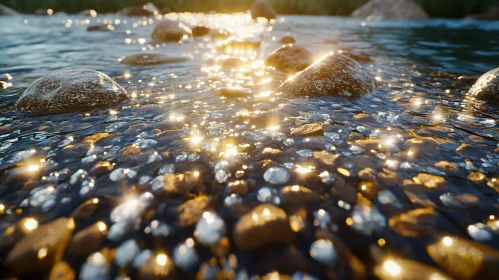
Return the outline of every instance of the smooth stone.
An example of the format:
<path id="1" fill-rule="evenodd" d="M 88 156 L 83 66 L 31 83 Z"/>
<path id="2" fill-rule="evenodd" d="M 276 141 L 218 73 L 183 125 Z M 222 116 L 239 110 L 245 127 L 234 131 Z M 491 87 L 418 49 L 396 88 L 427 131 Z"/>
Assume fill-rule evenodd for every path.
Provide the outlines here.
<path id="1" fill-rule="evenodd" d="M 488 100 L 492 101 L 499 102 L 499 68 L 490 71 L 481 76 L 478 80 L 472 87 L 469 92 L 471 96 L 481 100 Z"/>
<path id="2" fill-rule="evenodd" d="M 185 57 L 171 57 L 163 54 L 155 53 L 138 53 L 140 54 L 135 54 L 127 56 L 122 59 L 121 63 L 124 64 L 138 66 L 147 66 L 164 64 L 184 62 L 189 59 Z"/>
<path id="3" fill-rule="evenodd" d="M 479 145 L 475 145 L 463 144 L 457 148 L 456 151 L 457 154 L 464 158 L 472 159 L 476 159 L 487 158 L 487 155 L 493 153 L 492 149 L 486 146 Z"/>
<path id="4" fill-rule="evenodd" d="M 369 18 L 396 19 L 426 19 L 429 17 L 425 10 L 418 4 L 413 0 L 372 0 L 367 3 L 356 10 L 352 13 L 352 17 Z"/>
<path id="5" fill-rule="evenodd" d="M 461 238 L 447 236 L 427 246 L 427 251 L 430 256 L 438 265 L 444 269 L 451 275 L 459 279 L 495 279 L 499 273 L 499 251 L 488 246 Z"/>
<path id="6" fill-rule="evenodd" d="M 268 0 L 256 0 L 251 7 L 250 10 L 251 15 L 253 19 L 259 18 L 274 19 L 275 19 L 277 14 L 276 13 L 272 7 Z"/>
<path id="7" fill-rule="evenodd" d="M 303 70 L 309 66 L 314 62 L 313 54 L 305 48 L 298 46 L 290 45 L 286 45 L 277 49 L 270 54 L 265 61 L 265 65 L 274 67 L 276 69 L 285 72 L 291 73 L 295 73 Z"/>
<path id="8" fill-rule="evenodd" d="M 51 16 L 52 14 L 51 12 L 50 14 L 48 9 L 37 9 L 34 14 L 38 16 Z"/>
<path id="9" fill-rule="evenodd" d="M 349 98 L 354 98 L 363 96 L 373 91 L 376 87 L 377 83 L 372 75 L 358 63 L 351 59 L 338 53 L 332 53 L 325 56 L 320 60 L 282 84 L 276 91 L 295 96 L 309 96 L 313 97 L 326 96 L 337 96 Z"/>
<path id="10" fill-rule="evenodd" d="M 393 217 L 389 219 L 388 224 L 393 231 L 405 237 L 419 237 L 423 235 L 429 235 L 443 233 L 455 233 L 461 231 L 443 216 L 430 207 L 426 208 L 423 208 L 412 210 L 402 214 Z"/>
<path id="11" fill-rule="evenodd" d="M 288 182 L 290 178 L 290 174 L 289 173 L 285 168 L 277 167 L 272 167 L 268 169 L 267 169 L 263 176 L 265 181 L 271 184 L 277 185 L 278 184 L 284 184 Z"/>
<path id="12" fill-rule="evenodd" d="M 297 41 L 292 37 L 290 36 L 286 36 L 282 38 L 279 41 L 279 43 L 284 44 L 293 44 Z"/>
<path id="13" fill-rule="evenodd" d="M 87 10 L 80 11 L 78 14 L 78 15 L 83 16 L 89 17 L 93 17 L 95 18 L 98 14 L 95 10 L 91 9 L 85 9 Z"/>
<path id="14" fill-rule="evenodd" d="M 180 41 L 185 36 L 192 37 L 192 32 L 186 26 L 180 27 L 179 23 L 169 20 L 163 20 L 156 25 L 151 36 L 154 41 L 164 42 L 171 41 Z"/>
<path id="15" fill-rule="evenodd" d="M 23 275 L 38 272 L 42 272 L 51 269 L 54 264 L 61 260 L 67 245 L 70 240 L 75 225 L 73 219 L 65 218 L 60 218 L 56 220 L 40 226 L 30 234 L 19 241 L 9 253 L 5 260 L 5 266 L 10 269 L 17 275 Z"/>
<path id="16" fill-rule="evenodd" d="M 211 28 L 204 26 L 196 26 L 192 28 L 192 35 L 195 37 L 200 37 L 205 36 L 210 34 L 211 30 Z"/>
<path id="17" fill-rule="evenodd" d="M 14 10 L 4 5 L 0 4 L 0 16 L 11 16 L 19 14 Z"/>
<path id="18" fill-rule="evenodd" d="M 382 280 L 398 280 L 402 279 L 407 280 L 431 279 L 446 280 L 451 280 L 451 278 L 446 275 L 442 272 L 437 269 L 427 265 L 411 260 L 399 258 L 386 258 L 385 261 L 377 265 L 374 269 L 374 274 Z"/>
<path id="19" fill-rule="evenodd" d="M 163 190 L 167 196 L 181 196 L 190 194 L 192 191 L 196 191 L 199 193 L 205 192 L 205 187 L 199 175 L 197 175 L 191 172 L 186 172 L 184 173 L 178 173 L 174 174 L 170 173 L 164 175 L 164 183 Z"/>
<path id="20" fill-rule="evenodd" d="M 285 211 L 275 206 L 268 204 L 264 204 L 256 207 L 249 212 L 240 217 L 235 226 L 233 232 L 234 241 L 237 247 L 243 250 L 252 250 L 260 248 L 267 248 L 272 245 L 279 244 L 286 244 L 291 242 L 294 240 L 295 234 L 291 228 Z"/>
<path id="21" fill-rule="evenodd" d="M 100 31 L 105 32 L 114 31 L 115 29 L 113 25 L 105 24 L 103 25 L 99 25 L 89 26 L 87 27 L 87 31 L 91 32 Z"/>
<path id="22" fill-rule="evenodd" d="M 320 200 L 320 196 L 316 193 L 310 189 L 299 185 L 292 186 L 287 186 L 281 189 L 280 192 L 281 204 L 288 208 L 296 208 L 300 207 L 305 206 L 305 207 L 312 203 Z"/>
<path id="23" fill-rule="evenodd" d="M 184 227 L 189 227 L 196 224 L 202 216 L 204 212 L 212 210 L 213 202 L 208 196 L 202 195 L 187 201 L 183 204 L 177 207 L 176 209 L 179 213 L 178 219 L 181 226 Z"/>
<path id="24" fill-rule="evenodd" d="M 117 12 L 119 15 L 126 16 L 134 17 L 135 16 L 150 16 L 154 15 L 154 11 L 149 10 L 147 6 L 145 5 L 141 6 L 133 6 L 127 7 L 122 9 Z"/>
<path id="25" fill-rule="evenodd" d="M 65 261 L 61 261 L 56 263 L 50 271 L 49 280 L 72 280 L 76 279 L 76 277 L 75 273 L 68 263 L 64 262 Z"/>
<path id="26" fill-rule="evenodd" d="M 434 154 L 439 154 L 440 151 L 438 143 L 433 139 L 429 137 L 422 137 L 418 138 L 415 138 L 409 139 L 404 142 L 404 149 L 405 149 L 412 152 L 417 155 Z"/>
<path id="27" fill-rule="evenodd" d="M 76 69 L 72 70 L 64 70 L 55 72 L 37 80 L 30 85 L 21 96 L 15 105 L 16 109 L 33 113 L 48 114 L 80 111 L 117 104 L 129 98 L 125 89 L 124 89 L 105 74 L 94 70 L 86 69 Z"/>
<path id="28" fill-rule="evenodd" d="M 229 98 L 242 98 L 247 97 L 252 95 L 251 93 L 244 90 L 232 88 L 218 88 L 220 89 L 216 89 L 215 92 L 217 95 Z"/>
<path id="29" fill-rule="evenodd" d="M 297 137 L 302 137 L 319 136 L 323 136 L 324 134 L 323 126 L 319 123 L 314 123 L 310 124 L 306 124 L 296 128 L 291 132 L 291 135 Z"/>
<path id="30" fill-rule="evenodd" d="M 92 253 L 98 251 L 101 247 L 106 236 L 107 228 L 103 222 L 93 224 L 77 232 L 73 237 L 69 243 L 67 248 L 67 252 L 71 253 L 76 255 L 87 256 Z"/>

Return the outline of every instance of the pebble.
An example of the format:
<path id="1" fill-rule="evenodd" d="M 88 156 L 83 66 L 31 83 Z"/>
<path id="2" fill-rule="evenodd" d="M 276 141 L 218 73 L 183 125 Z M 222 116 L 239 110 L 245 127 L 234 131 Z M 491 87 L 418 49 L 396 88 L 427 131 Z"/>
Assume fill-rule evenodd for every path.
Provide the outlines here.
<path id="1" fill-rule="evenodd" d="M 101 25 L 96 25 L 88 26 L 86 30 L 89 32 L 101 31 L 103 32 L 114 31 L 115 29 L 116 28 L 112 25 L 108 24 L 105 24 Z"/>
<path id="2" fill-rule="evenodd" d="M 314 62 L 314 58 L 312 53 L 303 47 L 291 45 L 284 45 L 274 51 L 269 55 L 265 61 L 265 65 L 274 67 L 277 70 L 289 73 L 295 73 L 303 70 L 309 66 Z"/>
<path id="3" fill-rule="evenodd" d="M 324 135 L 324 131 L 321 123 L 313 123 L 311 124 L 306 124 L 296 128 L 292 130 L 291 135 L 297 137 L 305 137 L 318 136 L 322 136 Z"/>
<path id="4" fill-rule="evenodd" d="M 155 53 L 141 53 L 139 54 L 135 54 L 124 57 L 121 61 L 122 64 L 138 66 L 148 66 L 164 64 L 184 62 L 189 59 L 185 57 L 171 57 L 163 54 Z"/>

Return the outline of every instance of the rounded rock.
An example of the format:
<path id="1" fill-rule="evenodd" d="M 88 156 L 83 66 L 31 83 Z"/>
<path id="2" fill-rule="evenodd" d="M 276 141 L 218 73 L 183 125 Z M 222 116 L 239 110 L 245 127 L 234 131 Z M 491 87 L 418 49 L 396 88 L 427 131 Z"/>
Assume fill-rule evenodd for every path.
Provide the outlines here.
<path id="1" fill-rule="evenodd" d="M 105 24 L 101 25 L 97 25 L 89 26 L 87 27 L 87 31 L 90 32 L 100 31 L 105 32 L 114 31 L 115 29 L 113 25 Z"/>
<path id="2" fill-rule="evenodd" d="M 195 37 L 200 37 L 205 36 L 211 33 L 211 28 L 204 26 L 196 26 L 192 28 L 192 35 Z"/>
<path id="3" fill-rule="evenodd" d="M 293 44 L 297 41 L 292 37 L 290 36 L 286 36 L 282 38 L 279 41 L 279 43 L 284 44 Z"/>
<path id="4" fill-rule="evenodd" d="M 314 62 L 313 55 L 312 53 L 303 47 L 290 45 L 286 45 L 277 49 L 269 55 L 265 61 L 265 65 L 273 67 L 278 70 L 290 73 L 295 73 L 303 70 L 309 66 Z"/>
<path id="5" fill-rule="evenodd" d="M 282 92 L 289 95 L 317 97 L 322 96 L 336 96 L 350 98 L 355 98 L 364 96 L 371 92 L 375 89 L 377 84 L 374 78 L 368 71 L 355 61 L 345 56 L 338 53 L 330 53 L 301 72 L 298 73 L 292 78 L 283 83 L 277 90 L 277 92 Z"/>
<path id="6" fill-rule="evenodd" d="M 80 111 L 117 104 L 129 98 L 126 90 L 116 83 L 108 76 L 103 73 L 94 70 L 86 69 L 75 69 L 58 71 L 50 74 L 33 82 L 20 97 L 15 106 L 19 110 L 35 113 L 45 114 L 62 113 Z"/>
<path id="7" fill-rule="evenodd" d="M 185 36 L 192 37 L 192 32 L 187 27 L 183 26 L 182 27 L 177 23 L 173 21 L 169 20 L 165 20 L 158 23 L 155 27 L 151 36 L 154 41 L 158 41 L 162 42 L 169 41 L 180 41 Z"/>
<path id="8" fill-rule="evenodd" d="M 469 94 L 474 97 L 481 100 L 489 100 L 499 102 L 499 68 L 490 71 L 481 76 L 478 80 L 469 91 Z"/>
<path id="9" fill-rule="evenodd" d="M 183 62 L 189 60 L 185 57 L 172 57 L 161 54 L 155 53 L 144 53 L 140 54 L 135 54 L 127 56 L 122 59 L 121 63 L 124 64 L 138 66 L 147 66 L 164 64 L 173 63 Z"/>
<path id="10" fill-rule="evenodd" d="M 274 19 L 276 18 L 276 13 L 272 7 L 268 0 L 256 0 L 253 4 L 250 9 L 251 15 L 253 19 L 259 18 Z"/>
<path id="11" fill-rule="evenodd" d="M 352 17 L 370 18 L 395 19 L 426 19 L 429 17 L 425 10 L 417 3 L 413 0 L 372 0 L 367 3 L 352 13 Z"/>

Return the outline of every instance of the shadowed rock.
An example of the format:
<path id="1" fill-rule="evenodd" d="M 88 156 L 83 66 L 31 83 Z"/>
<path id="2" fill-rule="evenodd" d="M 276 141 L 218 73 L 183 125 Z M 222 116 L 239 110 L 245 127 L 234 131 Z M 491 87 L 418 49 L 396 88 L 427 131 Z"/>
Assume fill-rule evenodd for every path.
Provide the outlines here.
<path id="1" fill-rule="evenodd" d="M 161 54 L 153 53 L 143 53 L 139 54 L 134 54 L 126 57 L 120 62 L 123 64 L 139 66 L 146 66 L 163 64 L 183 62 L 189 60 L 185 57 L 172 57 Z"/>
<path id="2" fill-rule="evenodd" d="M 499 7 L 494 7 L 496 8 L 491 8 L 488 12 L 481 14 L 473 14 L 466 17 L 467 19 L 482 20 L 499 20 Z"/>
<path id="3" fill-rule="evenodd" d="M 184 26 L 180 26 L 179 23 L 169 20 L 164 20 L 156 25 L 151 36 L 154 41 L 179 41 L 185 36 L 192 37 L 192 33 L 191 30 Z"/>
<path id="4" fill-rule="evenodd" d="M 290 36 L 286 36 L 282 38 L 279 41 L 279 43 L 284 44 L 293 44 L 297 41 L 292 37 Z"/>
<path id="5" fill-rule="evenodd" d="M 244 250 L 251 250 L 276 244 L 285 244 L 293 241 L 295 234 L 291 228 L 285 211 L 275 206 L 269 204 L 265 204 L 256 207 L 251 211 L 240 217 L 234 228 L 233 235 L 234 241 L 237 247 Z"/>
<path id="6" fill-rule="evenodd" d="M 474 97 L 481 100 L 489 100 L 499 102 L 499 68 L 490 71 L 481 76 L 478 80 L 469 91 L 469 94 Z"/>
<path id="7" fill-rule="evenodd" d="M 330 53 L 304 70 L 282 84 L 276 91 L 281 92 L 288 95 L 317 97 L 322 96 L 337 96 L 351 98 L 361 97 L 373 91 L 377 84 L 373 76 L 359 64 L 346 56 L 336 53 Z"/>
<path id="8" fill-rule="evenodd" d="M 370 17 L 374 18 L 391 19 L 427 19 L 428 15 L 424 9 L 418 4 L 413 0 L 372 0 L 367 3 L 352 13 L 353 18 L 354 17 L 366 18 Z"/>
<path id="9" fill-rule="evenodd" d="M 275 19 L 276 17 L 276 13 L 272 7 L 268 0 L 256 0 L 253 4 L 250 9 L 251 14 L 253 19 L 260 18 L 258 17 L 269 19 Z"/>
<path id="10" fill-rule="evenodd" d="M 15 105 L 16 109 L 33 113 L 48 114 L 80 111 L 117 104 L 128 98 L 127 92 L 109 77 L 103 73 L 94 70 L 86 69 L 76 69 L 72 70 L 67 70 L 57 71 L 35 81 L 29 86 L 19 99 Z"/>
<path id="11" fill-rule="evenodd" d="M 324 134 L 323 126 L 319 123 L 314 123 L 310 124 L 306 124 L 301 126 L 294 129 L 291 133 L 292 136 L 302 137 L 317 136 L 323 136 Z"/>
<path id="12" fill-rule="evenodd" d="M 78 13 L 78 15 L 83 16 L 89 17 L 93 17 L 95 18 L 98 14 L 95 10 L 91 9 L 86 9 L 88 10 L 84 10 Z"/>
<path id="13" fill-rule="evenodd" d="M 218 95 L 229 98 L 242 98 L 247 97 L 252 95 L 251 93 L 240 89 L 232 88 L 220 88 L 214 91 Z"/>
<path id="14" fill-rule="evenodd" d="M 211 30 L 211 28 L 204 26 L 196 26 L 192 28 L 192 35 L 195 37 L 199 37 L 204 36 L 210 34 Z"/>
<path id="15" fill-rule="evenodd" d="M 303 70 L 309 66 L 314 62 L 313 55 L 311 52 L 304 48 L 299 46 L 285 45 L 272 52 L 269 56 L 265 61 L 265 65 L 273 67 L 278 70 L 290 73 L 295 73 Z"/>
<path id="16" fill-rule="evenodd" d="M 0 4 L 0 16 L 8 16 L 17 15 L 18 13 L 14 10 L 4 5 Z"/>
<path id="17" fill-rule="evenodd" d="M 87 27 L 87 31 L 91 32 L 98 31 L 108 32 L 109 31 L 114 31 L 114 29 L 115 29 L 113 25 L 105 24 L 103 25 L 99 25 L 89 26 Z"/>
<path id="18" fill-rule="evenodd" d="M 126 16 L 150 16 L 154 15 L 155 10 L 150 8 L 152 8 L 152 6 L 148 6 L 149 2 L 148 4 L 141 6 L 133 6 L 127 7 L 122 9 L 117 12 L 119 15 Z"/>

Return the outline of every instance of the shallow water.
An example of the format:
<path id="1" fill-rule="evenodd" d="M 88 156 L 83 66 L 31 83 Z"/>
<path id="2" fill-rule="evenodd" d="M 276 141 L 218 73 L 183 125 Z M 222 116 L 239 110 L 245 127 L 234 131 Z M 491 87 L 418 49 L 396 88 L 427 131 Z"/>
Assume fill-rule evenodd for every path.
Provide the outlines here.
<path id="1" fill-rule="evenodd" d="M 425 249 L 432 239 L 445 235 L 475 240 L 499 249 L 499 227 L 495 220 L 499 213 L 499 182 L 495 182 L 499 172 L 497 106 L 469 99 L 466 93 L 477 77 L 499 65 L 499 23 L 450 20 L 431 20 L 420 22 L 365 21 L 346 18 L 305 16 L 283 16 L 272 24 L 266 22 L 254 23 L 248 15 L 199 15 L 183 14 L 168 16 L 192 26 L 200 23 L 230 31 L 234 36 L 263 42 L 258 50 L 216 51 L 216 44 L 208 37 L 168 44 L 155 44 L 149 39 L 157 19 L 124 18 L 113 15 L 101 15 L 94 19 L 69 15 L 0 17 L 0 74 L 9 73 L 11 86 L 0 91 L 0 215 L 0 230 L 6 232 L 24 217 L 34 217 L 40 225 L 62 216 L 76 217 L 75 208 L 98 197 L 99 208 L 85 219 L 76 219 L 75 233 L 96 222 L 104 222 L 109 229 L 119 221 L 110 217 L 111 210 L 124 211 L 119 206 L 145 192 L 151 192 L 155 198 L 144 207 L 150 212 L 132 218 L 140 226 L 126 230 L 115 241 L 110 236 L 100 247 L 114 248 L 133 238 L 142 250 L 163 251 L 174 258 L 182 277 L 193 277 L 202 265 L 215 257 L 215 267 L 241 275 L 263 275 L 273 271 L 292 274 L 297 268 L 277 262 L 290 245 L 271 246 L 255 251 L 245 251 L 234 247 L 220 256 L 207 249 L 192 227 L 182 227 L 175 211 L 189 196 L 165 197 L 160 179 L 164 173 L 198 172 L 215 204 L 210 210 L 222 217 L 231 244 L 233 227 L 241 214 L 262 203 L 279 205 L 286 210 L 297 236 L 291 248 L 297 248 L 306 269 L 297 269 L 319 278 L 351 278 L 352 263 L 343 260 L 352 253 L 366 266 L 366 275 L 372 275 L 374 267 L 388 256 L 415 260 L 437 267 Z M 329 52 L 341 50 L 368 55 L 372 61 L 362 63 L 382 85 L 375 92 L 357 100 L 330 97 L 316 98 L 292 98 L 274 91 L 288 76 L 262 66 L 262 60 L 279 45 L 276 41 L 288 34 L 319 57 Z M 129 92 L 131 99 L 115 107 L 70 114 L 40 116 L 14 111 L 13 106 L 18 97 L 31 82 L 55 69 L 90 68 L 107 73 Z M 133 67 L 120 64 L 120 58 L 140 51 L 152 51 L 191 58 L 186 62 L 149 67 Z M 297 184 L 306 187 L 322 197 L 318 202 L 302 206 L 305 215 L 283 203 L 281 187 Z M 315 137 L 292 137 L 290 131 L 301 124 L 323 122 L 326 135 Z M 214 88 L 238 86 L 253 92 L 249 98 L 222 98 L 214 93 Z M 240 68 L 224 68 L 207 62 L 227 56 L 243 57 L 248 63 Z M 430 209 L 427 221 L 411 217 L 405 224 L 397 223 L 403 213 L 419 208 Z M 246 180 L 251 187 L 246 195 L 230 194 L 228 185 L 237 180 Z M 86 32 L 87 25 L 113 21 L 116 29 L 112 32 Z M 64 258 L 77 273 L 87 257 L 79 258 L 66 251 Z M 331 260 L 329 244 L 315 241 L 330 235 L 337 252 L 336 263 Z M 150 230 L 159 224 L 166 225 L 169 233 L 158 239 Z M 125 261 L 120 275 L 136 276 L 137 269 Z M 0 247 L 1 256 L 6 256 L 19 237 Z M 289 170 L 275 169 L 277 183 L 264 176 L 272 166 Z M 137 254 L 133 249 L 116 252 L 116 258 Z M 117 275 L 119 262 L 115 260 L 110 266 L 108 274 Z M 94 168 L 98 162 L 113 165 L 109 168 Z M 177 244 L 196 249 L 175 251 Z"/>

